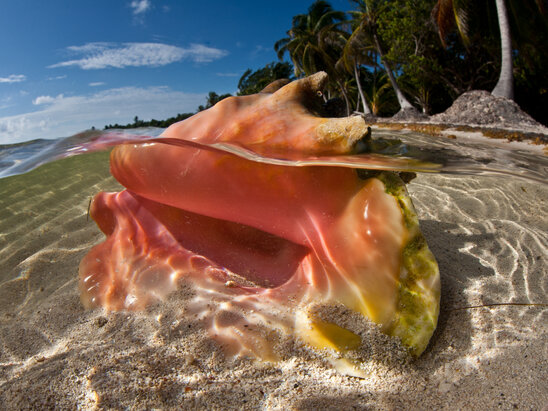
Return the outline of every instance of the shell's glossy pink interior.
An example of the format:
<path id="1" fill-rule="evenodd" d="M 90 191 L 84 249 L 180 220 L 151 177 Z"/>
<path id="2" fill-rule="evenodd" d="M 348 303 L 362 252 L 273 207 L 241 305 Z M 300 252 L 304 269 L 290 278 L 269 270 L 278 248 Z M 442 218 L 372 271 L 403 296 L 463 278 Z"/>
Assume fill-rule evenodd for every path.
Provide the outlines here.
<path id="1" fill-rule="evenodd" d="M 190 148 L 176 148 L 159 145 L 126 145 L 117 147 L 111 155 L 113 175 L 129 189 L 116 193 L 99 193 L 92 202 L 91 215 L 108 239 L 96 246 L 81 263 L 80 271 L 83 300 L 90 306 L 100 305 L 110 309 L 140 309 L 174 291 L 180 278 L 195 279 L 209 275 L 208 286 L 228 296 L 239 294 L 253 296 L 261 294 L 275 304 L 297 305 L 308 300 L 323 300 L 342 303 L 382 324 L 389 322 L 396 305 L 396 282 L 400 267 L 401 251 L 406 235 L 400 210 L 394 198 L 384 192 L 384 186 L 376 179 L 360 180 L 353 169 L 321 167 L 285 167 L 249 162 L 233 155 Z M 226 287 L 227 281 L 233 281 L 236 286 Z M 239 281 L 238 276 L 254 284 Z"/>

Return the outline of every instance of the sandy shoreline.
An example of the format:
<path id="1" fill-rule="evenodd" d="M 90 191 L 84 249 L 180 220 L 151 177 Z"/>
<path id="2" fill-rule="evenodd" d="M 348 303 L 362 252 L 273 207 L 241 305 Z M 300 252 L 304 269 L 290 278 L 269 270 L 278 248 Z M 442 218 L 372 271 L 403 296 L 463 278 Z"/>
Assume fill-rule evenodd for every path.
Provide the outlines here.
<path id="1" fill-rule="evenodd" d="M 546 385 L 548 378 L 548 308 L 540 306 L 497 306 L 474 308 L 467 307 L 497 303 L 546 303 L 548 247 L 548 186 L 515 179 L 488 177 L 452 177 L 441 175 L 420 175 L 407 186 L 419 216 L 421 228 L 440 266 L 442 293 L 440 322 L 428 349 L 419 359 L 409 362 L 373 361 L 362 366 L 370 373 L 366 379 L 343 376 L 332 369 L 321 356 L 300 348 L 280 363 L 260 363 L 244 358 L 227 358 L 194 319 L 185 315 L 184 291 L 142 313 L 108 313 L 101 310 L 86 311 L 80 304 L 77 282 L 77 266 L 90 247 L 104 238 L 95 225 L 86 215 L 89 198 L 100 190 L 115 190 L 120 186 L 108 174 L 107 154 L 102 153 L 55 162 L 23 175 L 0 180 L 0 324 L 0 403 L 7 409 L 34 408 L 74 408 L 285 409 L 539 409 L 548 404 Z"/>

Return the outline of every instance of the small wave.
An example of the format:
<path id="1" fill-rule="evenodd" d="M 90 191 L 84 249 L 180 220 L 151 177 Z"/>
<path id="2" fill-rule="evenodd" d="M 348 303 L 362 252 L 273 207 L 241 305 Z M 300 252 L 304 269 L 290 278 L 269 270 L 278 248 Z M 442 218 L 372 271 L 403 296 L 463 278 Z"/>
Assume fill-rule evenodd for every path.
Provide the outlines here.
<path id="1" fill-rule="evenodd" d="M 441 139 L 417 133 L 376 130 L 366 153 L 329 156 L 309 156 L 298 153 L 285 152 L 281 154 L 261 153 L 253 148 L 227 142 L 207 143 L 163 137 L 158 137 L 164 129 L 133 129 L 130 134 L 124 130 L 108 131 L 89 131 L 65 138 L 54 140 L 36 140 L 26 143 L 0 147 L 0 177 L 25 173 L 43 164 L 57 159 L 91 152 L 105 150 L 119 144 L 136 144 L 155 143 L 225 152 L 256 162 L 294 167 L 315 166 L 344 167 L 361 169 L 403 171 L 485 176 L 498 175 L 513 177 L 548 184 L 548 158 L 532 151 L 520 150 L 486 142 L 460 142 L 445 138 Z"/>
<path id="2" fill-rule="evenodd" d="M 126 139 L 132 139 L 145 135 L 149 138 L 153 138 L 161 133 L 164 129 L 150 128 L 145 128 L 141 129 L 132 129 L 131 134 L 122 130 L 108 131 L 87 131 L 70 136 L 51 140 L 43 139 L 37 139 L 9 145 L 0 145 L 0 178 L 22 174 L 32 170 L 39 166 L 56 160 L 62 158 L 87 152 L 84 148 L 94 141 L 116 136 L 119 142 L 117 144 Z"/>

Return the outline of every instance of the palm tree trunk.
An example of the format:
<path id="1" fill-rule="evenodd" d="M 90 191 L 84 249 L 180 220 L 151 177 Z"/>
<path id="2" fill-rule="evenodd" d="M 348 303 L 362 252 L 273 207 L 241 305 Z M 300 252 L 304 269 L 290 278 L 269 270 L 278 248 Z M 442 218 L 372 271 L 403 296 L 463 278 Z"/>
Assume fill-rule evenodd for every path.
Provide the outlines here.
<path id="1" fill-rule="evenodd" d="M 350 108 L 350 102 L 348 98 L 347 93 L 342 83 L 343 82 L 337 81 L 338 84 L 344 99 L 346 107 L 346 112 L 347 116 L 350 116 L 351 109 Z"/>
<path id="2" fill-rule="evenodd" d="M 399 103 L 402 110 L 414 108 L 405 97 L 401 91 L 398 86 L 395 78 L 390 68 L 386 62 L 376 34 L 372 35 L 374 36 L 375 45 L 379 54 L 380 59 L 383 66 L 388 76 L 392 86 L 396 94 Z"/>
<path id="3" fill-rule="evenodd" d="M 513 65 L 511 43 L 511 36 L 507 9 L 504 0 L 496 0 L 498 18 L 501 40 L 501 70 L 497 84 L 492 92 L 493 95 L 510 99 L 513 99 L 514 95 L 513 84 Z"/>
<path id="4" fill-rule="evenodd" d="M 358 104 L 358 111 L 359 109 L 359 101 L 360 97 L 363 105 L 364 114 L 370 116 L 371 112 L 368 105 L 364 95 L 359 76 L 358 68 L 357 64 L 354 64 L 354 73 L 359 93 Z"/>

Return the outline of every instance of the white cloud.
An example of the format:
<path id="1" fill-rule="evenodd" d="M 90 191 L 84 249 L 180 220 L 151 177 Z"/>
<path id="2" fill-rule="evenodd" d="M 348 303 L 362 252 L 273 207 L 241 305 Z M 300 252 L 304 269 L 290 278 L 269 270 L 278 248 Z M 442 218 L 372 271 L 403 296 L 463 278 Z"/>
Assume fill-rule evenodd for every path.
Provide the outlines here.
<path id="1" fill-rule="evenodd" d="M 58 80 L 62 79 L 67 78 L 67 75 L 60 75 L 58 76 L 49 77 L 46 79 L 50 81 L 54 80 Z"/>
<path id="2" fill-rule="evenodd" d="M 146 0 L 133 0 L 130 5 L 133 10 L 133 14 L 136 15 L 144 13 L 151 8 L 151 4 L 150 1 Z"/>
<path id="3" fill-rule="evenodd" d="M 112 46 L 113 43 L 103 42 L 93 42 L 80 46 L 71 46 L 67 47 L 67 50 L 79 54 L 84 54 L 89 53 L 100 52 L 105 49 L 111 46 Z"/>
<path id="4" fill-rule="evenodd" d="M 228 53 L 226 50 L 218 49 L 198 44 L 191 44 L 190 48 L 184 50 L 185 56 L 196 62 L 210 62 L 221 58 L 227 55 Z"/>
<path id="5" fill-rule="evenodd" d="M 24 75 L 16 75 L 12 74 L 7 77 L 0 77 L 0 83 L 14 83 L 21 82 L 26 80 L 26 76 Z"/>
<path id="6" fill-rule="evenodd" d="M 33 100 L 32 104 L 37 105 L 49 104 L 51 103 L 62 100 L 64 98 L 63 94 L 61 94 L 56 97 L 48 96 L 40 96 Z"/>
<path id="7" fill-rule="evenodd" d="M 107 90 L 84 96 L 64 96 L 60 95 L 56 97 L 44 96 L 39 97 L 34 101 L 41 104 L 39 111 L 6 117 L 0 117 L 0 144 L 9 144 L 39 138 L 54 138 L 71 135 L 94 126 L 99 129 L 108 124 L 125 124 L 131 122 L 136 115 L 140 118 L 146 120 L 153 118 L 164 119 L 185 112 L 194 112 L 199 105 L 204 103 L 206 94 L 192 94 L 172 90 L 166 87 L 141 88 L 131 87 Z"/>
<path id="8" fill-rule="evenodd" d="M 227 51 L 198 44 L 191 44 L 189 48 L 184 48 L 158 43 L 126 43 L 122 44 L 110 43 L 89 43 L 82 46 L 72 46 L 67 48 L 69 51 L 84 55 L 79 59 L 65 61 L 47 67 L 52 68 L 74 66 L 78 66 L 83 69 L 103 69 L 108 67 L 121 68 L 130 66 L 134 67 L 145 66 L 161 66 L 173 63 L 184 59 L 188 59 L 195 62 L 204 63 L 219 59 L 227 55 Z"/>
<path id="9" fill-rule="evenodd" d="M 3 109 L 13 106 L 11 103 L 13 99 L 13 97 L 11 96 L 7 96 L 0 99 L 0 110 Z"/>
<path id="10" fill-rule="evenodd" d="M 103 82 L 92 82 L 88 84 L 90 85 L 88 86 L 95 87 L 105 85 L 105 83 Z"/>
<path id="11" fill-rule="evenodd" d="M 34 99 L 32 103 L 35 105 L 38 105 L 50 103 L 54 101 L 54 98 L 50 96 L 40 96 L 35 99 Z"/>

